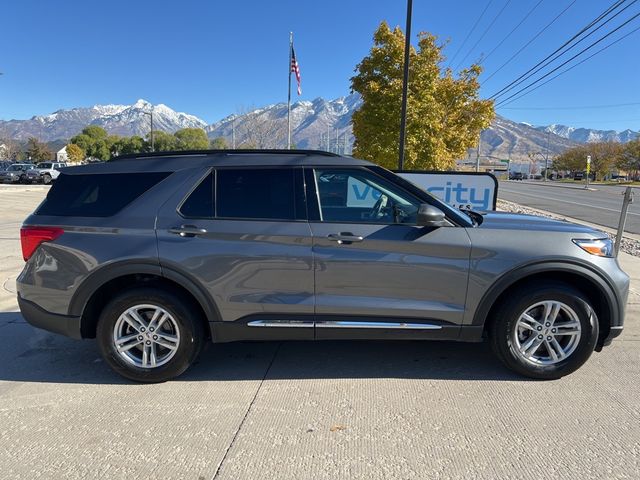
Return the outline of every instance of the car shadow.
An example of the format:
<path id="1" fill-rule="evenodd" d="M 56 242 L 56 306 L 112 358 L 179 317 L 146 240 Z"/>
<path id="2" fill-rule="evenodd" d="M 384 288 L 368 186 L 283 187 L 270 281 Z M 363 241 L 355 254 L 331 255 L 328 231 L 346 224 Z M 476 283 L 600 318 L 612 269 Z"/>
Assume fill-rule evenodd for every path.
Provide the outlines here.
<path id="1" fill-rule="evenodd" d="M 208 344 L 193 366 L 174 382 L 235 381 L 271 379 L 284 380 L 319 379 L 391 378 L 453 380 L 526 381 L 530 380 L 509 371 L 496 360 L 486 343 L 462 343 L 438 341 L 327 341 L 311 342 L 293 341 L 289 342 L 242 342 L 223 344 Z M 0 349 L 0 381 L 50 383 L 107 384 L 134 384 L 118 375 L 102 360 L 95 340 L 74 340 L 37 329 L 26 323 L 18 312 L 0 313 L 0 339 L 3 345 Z"/>

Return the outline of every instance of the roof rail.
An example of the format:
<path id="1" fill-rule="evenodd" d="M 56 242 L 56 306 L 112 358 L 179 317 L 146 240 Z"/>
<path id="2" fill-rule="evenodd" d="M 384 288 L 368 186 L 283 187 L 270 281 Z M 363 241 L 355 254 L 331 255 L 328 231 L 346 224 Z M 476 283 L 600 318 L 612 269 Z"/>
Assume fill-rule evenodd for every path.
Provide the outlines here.
<path id="1" fill-rule="evenodd" d="M 291 155 L 306 155 L 308 156 L 315 155 L 335 157 L 339 157 L 340 155 L 330 152 L 318 150 L 284 149 L 224 149 L 212 150 L 197 150 L 175 151 L 150 152 L 131 154 L 127 154 L 114 157 L 111 161 L 146 158 L 153 157 L 186 156 L 221 155 L 266 154 Z"/>

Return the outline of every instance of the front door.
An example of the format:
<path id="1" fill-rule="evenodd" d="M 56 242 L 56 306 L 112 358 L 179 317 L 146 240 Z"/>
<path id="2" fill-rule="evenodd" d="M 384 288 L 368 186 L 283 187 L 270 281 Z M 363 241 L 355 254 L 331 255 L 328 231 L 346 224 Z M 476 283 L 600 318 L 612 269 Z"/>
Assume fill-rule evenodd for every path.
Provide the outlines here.
<path id="1" fill-rule="evenodd" d="M 326 167 L 307 172 L 307 186 L 319 203 L 316 214 L 310 223 L 313 237 L 316 302 L 316 338 L 453 338 L 457 336 L 463 321 L 470 257 L 470 240 L 464 228 L 454 226 L 431 228 L 415 226 L 417 211 L 421 201 L 403 189 L 366 168 L 342 168 Z"/>

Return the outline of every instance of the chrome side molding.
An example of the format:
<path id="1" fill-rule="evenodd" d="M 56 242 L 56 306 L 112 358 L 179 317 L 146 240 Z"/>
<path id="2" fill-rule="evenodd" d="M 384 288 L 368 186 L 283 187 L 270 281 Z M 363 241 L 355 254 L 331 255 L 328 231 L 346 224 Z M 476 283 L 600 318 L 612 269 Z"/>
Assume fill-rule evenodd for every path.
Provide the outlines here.
<path id="1" fill-rule="evenodd" d="M 440 330 L 443 326 L 434 324 L 422 323 L 411 323 L 389 322 L 370 322 L 348 321 L 316 321 L 316 327 L 325 328 L 349 328 L 372 329 L 397 329 L 420 330 Z"/>
<path id="2" fill-rule="evenodd" d="M 313 328 L 315 322 L 315 326 L 321 328 L 345 328 L 368 329 L 395 329 L 418 330 L 438 330 L 443 329 L 441 325 L 422 323 L 384 322 L 334 321 L 294 320 L 254 320 L 247 323 L 248 327 L 282 327 L 305 328 Z"/>
<path id="3" fill-rule="evenodd" d="M 247 323 L 248 327 L 274 327 L 313 328 L 314 326 L 314 320 L 255 320 Z"/>

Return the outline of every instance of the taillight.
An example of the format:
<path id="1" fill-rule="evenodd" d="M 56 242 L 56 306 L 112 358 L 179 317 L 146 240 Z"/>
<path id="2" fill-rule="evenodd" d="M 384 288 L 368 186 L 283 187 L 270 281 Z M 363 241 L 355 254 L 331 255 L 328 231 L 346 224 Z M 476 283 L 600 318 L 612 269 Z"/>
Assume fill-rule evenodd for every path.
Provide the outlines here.
<path id="1" fill-rule="evenodd" d="M 64 232 L 63 229 L 51 227 L 27 226 L 21 228 L 20 233 L 21 243 L 23 258 L 26 262 L 30 258 L 41 243 L 54 240 L 61 236 Z"/>

